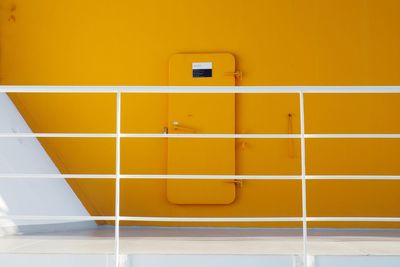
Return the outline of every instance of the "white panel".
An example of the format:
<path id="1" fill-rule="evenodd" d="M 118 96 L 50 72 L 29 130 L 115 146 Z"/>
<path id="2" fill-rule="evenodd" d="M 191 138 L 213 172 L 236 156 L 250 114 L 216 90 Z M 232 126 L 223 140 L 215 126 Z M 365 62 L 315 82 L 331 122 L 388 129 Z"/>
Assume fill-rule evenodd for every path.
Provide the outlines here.
<path id="1" fill-rule="evenodd" d="M 50 181 L 45 179 L 0 179 L 0 216 L 15 214 L 24 215 L 28 214 L 43 215 L 60 215 L 60 211 L 67 215 L 88 216 L 88 213 L 72 190 L 64 179 L 59 179 Z M 60 173 L 41 145 L 36 138 L 0 138 L 0 173 L 25 173 L 29 172 L 40 173 L 49 173 L 58 174 Z M 0 133 L 20 132 L 31 133 L 30 129 L 12 102 L 6 94 L 0 92 Z M 7 218 L 0 218 L 0 236 L 11 227 L 22 224 Z M 43 222 L 37 221 L 38 222 L 30 221 L 30 224 L 40 224 Z"/>

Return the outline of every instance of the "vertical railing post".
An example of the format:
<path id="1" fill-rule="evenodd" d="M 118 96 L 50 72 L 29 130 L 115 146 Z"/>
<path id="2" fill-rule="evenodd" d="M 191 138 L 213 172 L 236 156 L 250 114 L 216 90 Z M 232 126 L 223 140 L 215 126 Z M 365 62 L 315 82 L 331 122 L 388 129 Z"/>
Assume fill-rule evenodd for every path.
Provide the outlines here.
<path id="1" fill-rule="evenodd" d="M 115 169 L 115 209 L 115 267 L 119 267 L 120 241 L 120 183 L 120 145 L 121 123 L 121 91 L 117 88 L 116 97 L 116 140 L 115 138 L 116 146 L 116 159 L 115 164 L 116 162 Z"/>
<path id="2" fill-rule="evenodd" d="M 301 172 L 302 180 L 301 178 L 302 184 L 302 215 L 303 237 L 303 266 L 306 267 L 309 265 L 307 263 L 308 259 L 308 244 L 307 221 L 307 202 L 306 191 L 307 193 L 306 186 L 306 164 L 305 141 L 304 110 L 304 92 L 300 91 L 299 95 L 300 99 L 300 120 L 301 142 Z"/>

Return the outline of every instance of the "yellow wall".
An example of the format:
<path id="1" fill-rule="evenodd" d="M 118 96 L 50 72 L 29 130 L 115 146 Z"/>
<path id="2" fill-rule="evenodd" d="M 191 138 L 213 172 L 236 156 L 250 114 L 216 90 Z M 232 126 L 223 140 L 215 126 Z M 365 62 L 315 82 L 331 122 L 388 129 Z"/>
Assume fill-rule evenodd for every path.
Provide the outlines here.
<path id="1" fill-rule="evenodd" d="M 332 1 L 258 0 L 205 0 L 201 2 L 184 0 L 157 1 L 101 0 L 31 0 L 19 1 L 1 0 L 0 5 L 0 84 L 71 85 L 168 85 L 168 63 L 171 55 L 182 52 L 229 52 L 235 56 L 237 66 L 244 74 L 238 85 L 398 85 L 400 81 L 400 17 L 398 13 L 400 2 L 396 0 L 336 0 Z M 247 181 L 235 205 L 222 207 L 177 207 L 165 203 L 165 180 L 148 182 L 127 180 L 122 183 L 122 215 L 201 216 L 300 216 L 300 184 L 296 181 Z M 115 103 L 112 96 L 89 96 L 67 99 L 63 96 L 35 96 L 13 95 L 14 101 L 32 128 L 37 131 L 65 131 L 64 125 L 78 124 L 71 132 L 114 132 L 113 108 Z M 400 216 L 399 182 L 371 182 L 362 187 L 341 181 L 311 181 L 309 185 L 310 203 L 309 212 L 311 216 L 345 215 Z M 383 112 L 375 118 L 375 124 L 365 126 L 370 116 L 351 108 L 351 99 L 334 99 L 344 104 L 333 112 L 323 108 L 334 102 L 329 99 L 309 97 L 306 101 L 309 105 L 310 122 L 306 124 L 310 132 L 353 132 L 359 130 L 370 132 L 379 129 L 388 133 L 398 132 L 400 99 L 382 99 L 378 107 L 392 106 L 392 115 L 384 126 L 378 124 L 387 113 Z M 298 132 L 297 98 L 289 96 L 281 100 L 244 95 L 236 100 L 242 116 L 236 118 L 237 132 L 253 132 L 287 133 L 287 113 L 295 113 L 294 132 Z M 84 144 L 77 141 L 62 142 L 40 140 L 62 171 L 98 171 L 113 172 L 113 149 L 111 143 L 101 140 Z M 298 143 L 287 140 L 270 141 L 248 140 L 249 145 L 261 150 L 241 153 L 239 144 L 237 173 L 299 173 Z M 164 95 L 138 98 L 125 94 L 122 127 L 125 132 L 158 132 L 166 120 Z M 122 172 L 140 172 L 165 173 L 165 154 L 163 140 L 147 140 L 146 150 L 137 150 L 136 140 L 127 139 L 122 142 Z M 344 153 L 350 160 L 366 154 L 364 145 L 353 144 L 356 149 L 318 141 L 310 144 L 307 157 L 315 162 L 308 171 L 315 174 L 348 171 L 348 164 L 341 169 L 332 168 L 332 162 L 324 160 L 328 154 L 335 163 L 347 163 L 346 158 L 337 156 Z M 113 212 L 113 207 L 103 201 L 105 197 L 113 199 L 112 190 L 105 192 L 89 186 L 90 182 L 69 182 L 94 215 L 108 215 Z M 94 153 L 101 162 L 91 162 L 86 170 L 78 163 L 73 147 L 85 147 L 85 151 L 103 146 L 102 154 Z M 392 155 L 387 170 L 389 174 L 400 172 L 397 156 L 398 143 L 385 143 Z M 364 111 L 374 102 L 372 97 L 358 103 Z M 79 161 L 93 160 L 92 155 L 88 152 L 79 155 Z M 337 122 L 344 118 L 350 118 L 337 128 L 332 128 L 330 122 Z M 359 162 L 359 172 L 364 165 L 374 172 L 374 166 Z M 153 103 L 156 109 L 134 104 L 139 103 Z M 382 162 L 386 160 L 370 157 L 368 162 Z M 81 101 L 89 99 L 90 104 L 83 109 Z M 132 164 L 134 159 L 141 160 L 147 164 Z M 342 192 L 339 202 L 332 193 Z M 370 209 L 362 209 L 372 201 L 375 205 Z M 253 117 L 260 109 L 265 116 Z M 43 120 L 33 117 L 36 113 L 43 115 Z M 244 112 L 255 105 L 261 108 Z M 262 123 L 264 119 L 275 122 L 268 124 Z M 140 120 L 141 114 L 147 114 L 146 119 Z M 137 125 L 138 117 L 140 121 L 148 124 Z M 66 166 L 66 162 L 74 162 L 73 166 Z M 360 192 L 356 198 L 351 192 Z M 374 145 L 378 152 L 382 146 Z M 50 126 L 48 121 L 57 121 Z M 150 195 L 154 201 L 148 202 Z"/>
<path id="2" fill-rule="evenodd" d="M 400 65 L 400 18 L 398 14 L 400 2 L 396 0 L 240 0 L 205 0 L 200 2 L 188 0 L 144 0 L 140 1 L 122 0 L 2 0 L 0 4 L 1 12 L 1 84 L 75 84 L 166 85 L 168 81 L 168 58 L 176 52 L 229 52 L 235 54 L 238 67 L 244 74 L 241 85 L 398 85 L 400 80 L 398 73 Z"/>

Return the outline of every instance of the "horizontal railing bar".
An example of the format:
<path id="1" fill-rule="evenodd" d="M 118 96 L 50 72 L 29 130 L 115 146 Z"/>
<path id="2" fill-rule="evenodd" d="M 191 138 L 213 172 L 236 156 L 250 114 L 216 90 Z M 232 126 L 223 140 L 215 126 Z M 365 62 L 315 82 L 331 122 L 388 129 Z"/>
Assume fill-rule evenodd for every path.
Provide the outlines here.
<path id="1" fill-rule="evenodd" d="M 48 85 L 42 86 L 38 85 L 32 86 L 12 86 L 2 85 L 0 88 L 0 92 L 9 93 L 115 93 L 119 91 L 123 90 L 122 87 L 114 86 L 46 86 Z"/>
<path id="2" fill-rule="evenodd" d="M 121 174 L 120 178 L 123 179 L 203 179 L 205 180 L 209 179 L 234 180 L 236 179 L 241 180 L 301 180 L 301 175 L 207 175 L 163 174 Z M 0 179 L 113 179 L 117 176 L 114 174 L 0 174 Z M 311 180 L 400 180 L 400 175 L 306 175 L 306 179 Z"/>
<path id="3" fill-rule="evenodd" d="M 121 137 L 128 138 L 223 138 L 229 139 L 240 138 L 257 138 L 261 139 L 274 138 L 300 138 L 300 134 L 121 134 Z"/>
<path id="4" fill-rule="evenodd" d="M 291 176 L 269 175 L 170 175 L 172 174 L 166 175 L 148 175 L 133 174 L 129 175 L 121 175 L 120 178 L 123 179 L 180 179 L 213 179 L 232 180 L 236 179 L 243 180 L 294 180 L 301 179 L 301 176 Z"/>
<path id="5" fill-rule="evenodd" d="M 345 138 L 383 138 L 381 139 L 388 138 L 400 138 L 400 134 L 305 134 L 305 138 L 311 139 L 316 138 L 328 138 L 332 139 Z"/>
<path id="6" fill-rule="evenodd" d="M 299 92 L 308 93 L 400 93 L 400 86 L 11 86 L 4 85 L 0 87 L 0 92 L 18 93 L 114 93 L 118 92 L 127 93 L 301 93 Z"/>
<path id="7" fill-rule="evenodd" d="M 299 86 L 299 91 L 305 93 L 399 93 L 400 91 L 400 86 Z"/>
<path id="8" fill-rule="evenodd" d="M 325 222 L 341 222 L 339 221 L 346 222 L 400 222 L 400 217 L 307 217 L 307 221 Z"/>
<path id="9" fill-rule="evenodd" d="M 169 222 L 280 222 L 301 221 L 301 217 L 148 217 L 144 216 L 140 217 L 136 216 L 121 216 L 119 221 L 146 221 Z M 21 215 L 11 215 L 9 216 L 1 215 L 0 218 L 6 218 L 14 220 L 44 220 L 64 221 L 72 220 L 70 221 L 97 220 L 115 220 L 115 216 L 59 216 Z"/>
<path id="10" fill-rule="evenodd" d="M 151 174 L 129 174 L 125 175 L 120 175 L 120 179 L 213 179 L 232 180 L 236 179 L 245 180 L 292 180 L 301 179 L 301 176 L 295 176 L 287 175 L 289 176 L 279 175 L 182 175 L 160 174 L 153 175 Z M 115 173 L 111 175 L 105 174 L 0 174 L 0 179 L 21 179 L 25 178 L 30 179 L 112 179 L 116 177 Z"/>
<path id="11" fill-rule="evenodd" d="M 300 217 L 137 217 L 121 216 L 120 219 L 122 221 L 145 221 L 166 222 L 298 222 L 303 219 Z"/>
<path id="12" fill-rule="evenodd" d="M 117 134 L 96 133 L 0 133 L 0 138 L 115 138 Z"/>
<path id="13" fill-rule="evenodd" d="M 168 222 L 301 222 L 303 217 L 163 217 L 141 216 L 121 216 L 120 221 L 145 221 Z M 0 219 L 8 218 L 14 220 L 37 220 L 60 221 L 77 221 L 100 220 L 115 220 L 115 216 L 62 216 L 56 215 L 52 216 L 48 215 L 1 215 Z M 310 222 L 382 222 L 400 222 L 400 217 L 306 217 L 306 220 Z"/>
<path id="14" fill-rule="evenodd" d="M 106 174 L 0 174 L 0 179 L 113 179 L 117 176 L 114 174 L 110 174 L 112 175 Z"/>
<path id="15" fill-rule="evenodd" d="M 80 215 L 73 216 L 45 215 L 0 215 L 0 219 L 4 219 L 21 220 L 37 220 L 58 221 L 81 221 L 102 220 L 115 220 L 115 216 L 83 216 L 85 215 L 79 216 Z"/>
<path id="16" fill-rule="evenodd" d="M 301 134 L 169 134 L 143 133 L 133 134 L 126 133 L 119 135 L 123 138 L 197 138 L 201 139 L 208 138 L 233 139 L 245 138 L 248 139 L 292 139 L 301 139 Z M 98 133 L 0 133 L 0 138 L 116 138 L 116 134 Z M 304 138 L 308 139 L 327 138 L 331 139 L 344 138 L 396 138 L 400 138 L 400 134 L 306 134 Z"/>
<path id="17" fill-rule="evenodd" d="M 306 179 L 311 180 L 400 180 L 400 176 L 396 175 L 306 175 Z"/>

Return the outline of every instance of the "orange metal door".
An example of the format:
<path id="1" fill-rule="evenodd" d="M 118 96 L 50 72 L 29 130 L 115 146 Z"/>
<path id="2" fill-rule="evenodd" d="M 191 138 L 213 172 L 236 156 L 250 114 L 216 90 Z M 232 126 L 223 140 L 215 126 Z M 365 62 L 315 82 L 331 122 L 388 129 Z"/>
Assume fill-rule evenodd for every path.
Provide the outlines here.
<path id="1" fill-rule="evenodd" d="M 170 133 L 191 134 L 235 133 L 235 94 L 170 94 L 168 98 L 168 128 Z M 235 139 L 203 138 L 170 138 L 168 142 L 168 155 L 167 164 L 168 174 L 190 174 L 231 175 L 235 174 Z M 229 54 L 177 54 L 170 59 L 170 85 L 186 85 L 190 86 L 209 85 L 235 85 L 234 75 L 235 63 L 233 56 Z M 181 180 L 175 179 L 167 181 L 167 197 L 170 202 L 176 204 L 229 204 L 235 200 L 236 190 L 234 180 L 199 180 L 189 179 Z"/>

